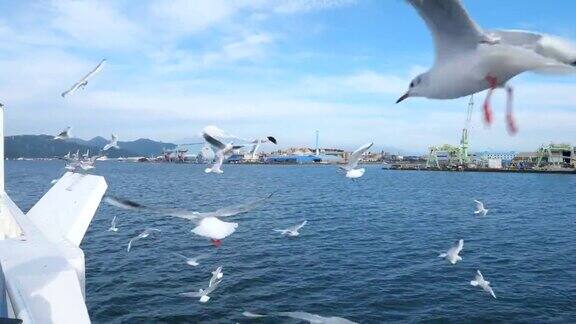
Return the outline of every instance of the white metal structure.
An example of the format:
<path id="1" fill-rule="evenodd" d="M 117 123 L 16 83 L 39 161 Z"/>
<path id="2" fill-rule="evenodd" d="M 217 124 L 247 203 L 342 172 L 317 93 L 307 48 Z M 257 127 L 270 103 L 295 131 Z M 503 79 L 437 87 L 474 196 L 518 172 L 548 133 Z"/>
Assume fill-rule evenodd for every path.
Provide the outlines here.
<path id="1" fill-rule="evenodd" d="M 3 109 L 0 109 L 0 209 L 0 262 L 5 281 L 4 302 L 0 307 L 3 312 L 2 316 L 21 319 L 25 323 L 90 323 L 84 295 L 85 271 L 84 253 L 79 246 L 107 188 L 106 180 L 102 176 L 87 175 L 68 172 L 25 215 L 4 192 Z"/>

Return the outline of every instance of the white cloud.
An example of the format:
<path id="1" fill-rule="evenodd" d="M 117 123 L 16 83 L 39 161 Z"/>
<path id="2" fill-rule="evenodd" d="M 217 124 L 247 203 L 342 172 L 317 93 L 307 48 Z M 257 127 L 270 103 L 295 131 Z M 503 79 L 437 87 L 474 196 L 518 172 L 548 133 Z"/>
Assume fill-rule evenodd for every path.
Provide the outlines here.
<path id="1" fill-rule="evenodd" d="M 117 49 L 132 48 L 141 41 L 142 32 L 139 26 L 131 21 L 124 15 L 121 12 L 120 8 L 115 7 L 114 2 L 97 1 L 93 0 L 81 1 L 69 1 L 57 0 L 53 2 L 53 7 L 55 14 L 52 24 L 53 28 L 62 32 L 70 36 L 80 42 L 82 47 L 87 47 L 109 49 Z"/>
<path id="2" fill-rule="evenodd" d="M 224 21 L 235 13 L 238 7 L 234 6 L 233 2 L 222 0 L 166 0 L 162 1 L 153 1 L 150 10 L 151 14 L 160 21 L 161 29 L 167 30 L 176 35 L 184 35 L 198 32 L 206 29 Z"/>
<path id="3" fill-rule="evenodd" d="M 283 1 L 272 2 L 276 4 L 274 10 L 275 12 L 285 14 L 290 14 L 310 12 L 313 11 L 330 9 L 347 6 L 357 3 L 355 0 L 286 0 Z"/>
<path id="4" fill-rule="evenodd" d="M 274 38 L 270 34 L 262 33 L 243 35 L 238 39 L 232 40 L 220 45 L 217 49 L 206 51 L 202 53 L 195 53 L 188 51 L 170 48 L 170 47 L 155 51 L 150 54 L 151 58 L 156 59 L 156 65 L 155 70 L 163 74 L 167 73 L 193 71 L 215 67 L 221 67 L 241 61 L 248 62 L 257 62 L 267 56 L 267 49 L 274 43 Z"/>
<path id="5" fill-rule="evenodd" d="M 303 93 L 314 95 L 334 95 L 339 96 L 345 94 L 364 94 L 387 95 L 396 95 L 405 91 L 409 79 L 389 74 L 382 74 L 372 71 L 366 70 L 347 75 L 327 76 L 322 77 L 314 76 L 310 76 L 303 79 L 298 87 Z"/>
<path id="6" fill-rule="evenodd" d="M 262 33 L 260 34 L 254 34 L 248 35 L 239 40 L 225 44 L 220 51 L 204 55 L 203 60 L 207 65 L 215 62 L 232 62 L 240 60 L 252 60 L 260 58 L 264 56 L 264 47 L 273 42 L 273 38 L 267 34 Z"/>

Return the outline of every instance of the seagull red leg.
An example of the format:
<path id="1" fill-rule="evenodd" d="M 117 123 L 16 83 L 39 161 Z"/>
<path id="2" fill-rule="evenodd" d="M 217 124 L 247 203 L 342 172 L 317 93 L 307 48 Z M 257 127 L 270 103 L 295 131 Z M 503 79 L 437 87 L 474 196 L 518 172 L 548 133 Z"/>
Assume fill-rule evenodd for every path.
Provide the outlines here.
<path id="1" fill-rule="evenodd" d="M 217 239 L 211 239 L 212 244 L 216 247 L 217 247 L 217 248 L 221 246 L 222 243 L 221 240 Z"/>
<path id="2" fill-rule="evenodd" d="M 513 89 L 512 87 L 507 85 L 506 87 L 507 95 L 507 112 L 506 114 L 507 128 L 510 135 L 514 135 L 517 133 L 517 129 L 513 115 Z"/>
<path id="3" fill-rule="evenodd" d="M 484 120 L 485 124 L 490 125 L 492 122 L 492 112 L 491 105 L 490 103 L 492 94 L 497 84 L 497 80 L 494 76 L 487 75 L 485 78 L 489 85 L 489 87 L 484 103 L 483 107 L 484 113 Z"/>

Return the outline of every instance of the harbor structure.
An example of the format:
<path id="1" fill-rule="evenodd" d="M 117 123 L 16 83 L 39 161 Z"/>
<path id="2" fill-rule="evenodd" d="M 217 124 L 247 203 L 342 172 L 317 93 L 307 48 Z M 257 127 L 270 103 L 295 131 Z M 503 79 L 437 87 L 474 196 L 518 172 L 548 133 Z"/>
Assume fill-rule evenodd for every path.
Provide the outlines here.
<path id="1" fill-rule="evenodd" d="M 462 130 L 460 145 L 460 150 L 458 151 L 459 159 L 461 165 L 466 165 L 470 163 L 470 159 L 468 149 L 469 151 L 469 143 L 468 132 L 470 124 L 472 112 L 473 111 L 474 103 L 473 95 L 471 95 L 468 105 L 465 124 L 464 128 Z"/>
<path id="2" fill-rule="evenodd" d="M 470 96 L 470 99 L 467 108 L 465 123 L 461 133 L 460 145 L 456 146 L 448 144 L 444 144 L 439 146 L 430 146 L 428 150 L 428 159 L 426 163 L 426 168 L 455 167 L 461 168 L 462 167 L 467 167 L 471 162 L 469 151 L 469 130 L 472 112 L 473 112 L 474 103 L 473 96 Z"/>
<path id="3" fill-rule="evenodd" d="M 426 168 L 454 167 L 463 165 L 465 160 L 462 157 L 462 150 L 460 146 L 455 146 L 448 144 L 437 146 L 433 146 L 429 147 L 428 156 L 426 164 Z"/>
<path id="4" fill-rule="evenodd" d="M 473 157 L 473 161 L 477 166 L 481 167 L 496 168 L 500 168 L 510 166 L 512 162 L 518 153 L 514 151 L 505 151 L 501 152 L 497 151 L 496 152 L 486 151 L 478 152 L 472 155 Z"/>
<path id="5" fill-rule="evenodd" d="M 551 143 L 546 145 L 542 145 L 537 151 L 537 156 L 538 158 L 536 162 L 537 167 L 551 166 L 558 167 L 575 167 L 576 160 L 575 147 L 569 144 L 565 143 L 555 144 L 556 143 Z"/>

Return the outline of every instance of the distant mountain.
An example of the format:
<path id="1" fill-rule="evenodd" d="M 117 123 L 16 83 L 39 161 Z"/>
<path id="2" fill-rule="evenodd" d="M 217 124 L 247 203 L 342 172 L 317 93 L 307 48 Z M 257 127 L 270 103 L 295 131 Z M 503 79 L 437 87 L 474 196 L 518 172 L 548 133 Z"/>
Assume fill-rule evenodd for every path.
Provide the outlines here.
<path id="1" fill-rule="evenodd" d="M 87 141 L 82 139 L 76 138 L 75 138 L 68 140 L 82 145 L 96 147 L 103 147 L 107 144 L 109 140 L 105 139 L 104 137 L 98 136 Z"/>
<path id="2" fill-rule="evenodd" d="M 96 137 L 88 141 L 80 139 L 58 140 L 54 140 L 52 135 L 18 135 L 14 136 L 5 136 L 5 156 L 12 159 L 21 157 L 28 158 L 47 158 L 51 157 L 62 156 L 70 152 L 75 152 L 79 149 L 82 153 L 90 149 L 91 155 L 99 153 L 108 140 L 102 137 Z M 131 156 L 143 156 L 158 155 L 162 153 L 163 148 L 172 149 L 176 147 L 175 144 L 159 142 L 147 139 L 137 139 L 139 140 L 128 142 L 119 142 L 120 150 L 111 149 L 106 152 L 107 156 L 112 158 L 122 156 L 126 157 Z"/>
<path id="3" fill-rule="evenodd" d="M 142 138 L 134 141 L 126 142 L 119 141 L 118 144 L 121 148 L 132 152 L 136 152 L 138 156 L 156 156 L 161 154 L 164 149 L 170 150 L 176 148 L 176 144 L 155 141 L 148 139 L 144 139 Z"/>

